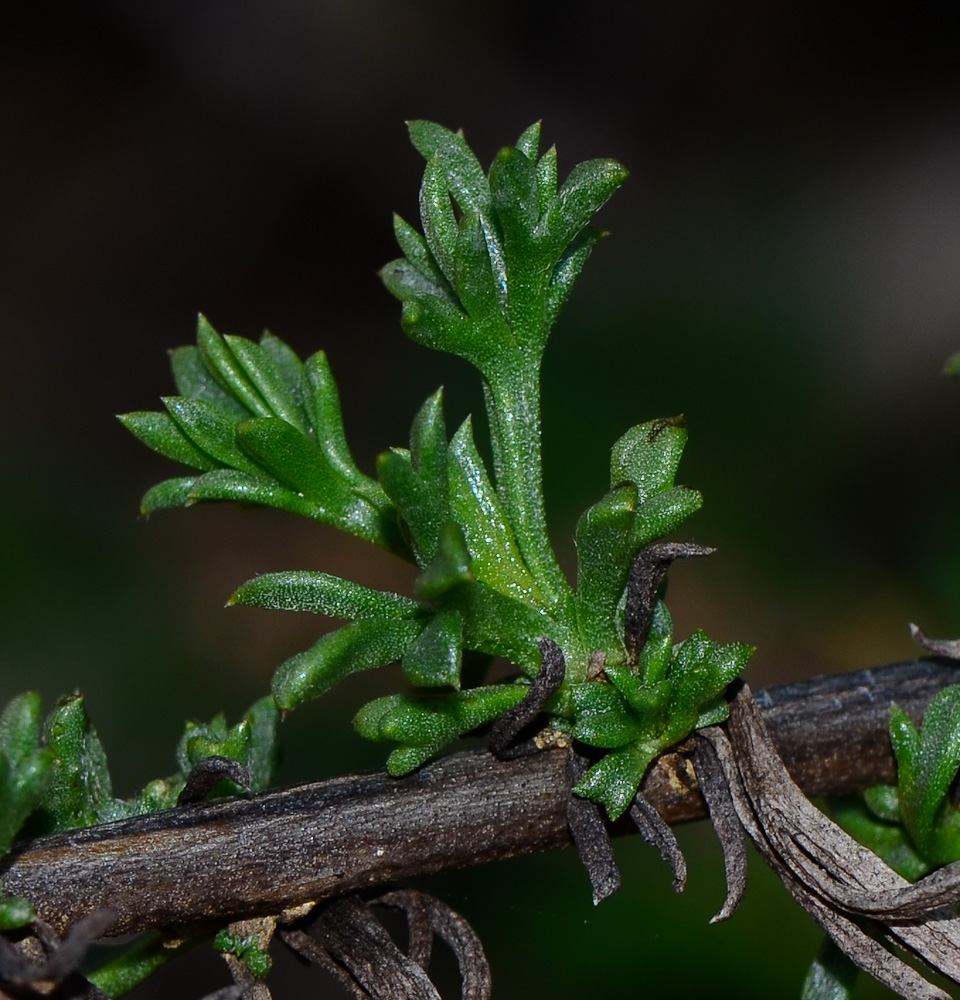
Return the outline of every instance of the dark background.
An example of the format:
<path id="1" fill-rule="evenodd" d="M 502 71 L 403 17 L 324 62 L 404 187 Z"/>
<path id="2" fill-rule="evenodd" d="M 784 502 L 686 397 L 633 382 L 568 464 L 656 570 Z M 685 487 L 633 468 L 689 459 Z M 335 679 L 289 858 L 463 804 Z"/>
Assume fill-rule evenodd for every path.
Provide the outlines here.
<path id="1" fill-rule="evenodd" d="M 670 603 L 682 636 L 694 628 L 759 646 L 747 675 L 755 685 L 911 658 L 910 619 L 932 634 L 959 634 L 960 533 L 955 516 L 960 387 L 938 373 L 960 342 L 960 136 L 956 17 L 916 4 L 885 15 L 827 3 L 556 3 L 351 0 L 39 2 L 0 16 L 0 431 L 1 453 L 0 699 L 34 687 L 48 700 L 79 687 L 111 755 L 118 794 L 173 769 L 171 751 L 185 716 L 238 715 L 268 688 L 272 668 L 331 624 L 310 618 L 221 607 L 236 585 L 265 570 L 318 567 L 382 587 L 408 587 L 408 569 L 328 530 L 275 513 L 211 507 L 136 520 L 141 492 L 176 470 L 128 437 L 112 415 L 152 407 L 171 389 L 164 350 L 191 341 L 198 309 L 221 331 L 256 337 L 267 326 L 303 354 L 324 347 L 340 383 L 348 433 L 362 469 L 386 446 L 404 443 L 415 408 L 441 382 L 448 387 L 448 427 L 483 403 L 468 366 L 411 345 L 398 329 L 399 305 L 380 287 L 375 271 L 395 255 L 389 213 L 415 220 L 422 161 L 406 140 L 403 120 L 423 116 L 463 130 L 484 162 L 536 118 L 560 151 L 562 174 L 585 157 L 616 156 L 632 174 L 600 218 L 613 235 L 596 250 L 556 330 L 544 367 L 546 489 L 558 548 L 568 563 L 576 514 L 604 491 L 609 445 L 633 422 L 685 412 L 691 435 L 679 479 L 704 491 L 707 503 L 684 534 L 719 548 L 714 558 L 672 572 Z M 693 855 L 690 892 L 673 898 L 667 873 L 640 842 L 619 844 L 626 888 L 597 910 L 572 856 L 519 861 L 430 883 L 479 928 L 491 954 L 498 997 L 572 997 L 600 988 L 656 997 L 678 972 L 691 995 L 794 995 L 819 934 L 757 865 L 744 911 L 725 927 L 706 926 L 722 899 L 720 860 L 705 827 L 681 833 Z M 358 677 L 289 720 L 283 783 L 380 766 L 385 750 L 354 737 L 349 720 L 373 682 Z M 198 995 L 224 979 L 217 966 L 182 985 L 154 985 L 140 995 Z M 396 691 L 396 675 L 374 683 Z"/>

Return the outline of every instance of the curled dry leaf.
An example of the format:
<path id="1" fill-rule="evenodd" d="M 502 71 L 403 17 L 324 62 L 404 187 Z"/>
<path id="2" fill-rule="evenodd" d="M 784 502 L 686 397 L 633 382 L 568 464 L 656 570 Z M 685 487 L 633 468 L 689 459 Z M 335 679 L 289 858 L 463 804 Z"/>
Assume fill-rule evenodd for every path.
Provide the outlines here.
<path id="1" fill-rule="evenodd" d="M 515 739 L 538 719 L 550 697 L 559 690 L 565 678 L 566 666 L 563 653 L 559 646 L 549 638 L 540 639 L 541 668 L 523 699 L 512 708 L 503 713 L 491 729 L 489 736 L 489 747 L 500 759 L 511 759 L 540 749 L 533 738 L 516 744 Z"/>
<path id="2" fill-rule="evenodd" d="M 572 790 L 587 771 L 589 764 L 585 758 L 571 748 L 567 752 L 566 768 L 569 793 L 567 804 L 567 821 L 574 844 L 590 879 L 593 901 L 595 905 L 611 895 L 620 887 L 621 879 L 600 807 L 592 801 L 572 794 Z"/>
<path id="3" fill-rule="evenodd" d="M 245 789 L 250 789 L 251 779 L 247 768 L 237 761 L 223 756 L 215 755 L 198 762 L 191 770 L 184 786 L 177 799 L 177 805 L 182 806 L 202 802 L 213 788 L 222 781 L 228 780 Z"/>
<path id="4" fill-rule="evenodd" d="M 720 911 L 711 919 L 711 923 L 721 922 L 730 918 L 739 906 L 746 890 L 747 874 L 747 854 L 744 830 L 738 818 L 735 803 L 712 741 L 698 734 L 694 737 L 693 760 L 699 787 L 707 806 L 710 818 L 723 850 L 727 891 L 726 899 Z"/>
<path id="5" fill-rule="evenodd" d="M 427 975 L 433 938 L 438 937 L 450 947 L 456 958 L 460 972 L 462 1000 L 489 1000 L 491 989 L 489 967 L 478 937 L 462 917 L 433 897 L 413 891 L 397 891 L 384 894 L 369 902 L 357 895 L 340 898 L 313 910 L 308 917 L 289 926 L 280 926 L 277 933 L 281 940 L 303 959 L 321 966 L 359 1000 L 440 1000 L 440 994 Z M 375 916 L 372 904 L 383 905 L 402 911 L 407 916 L 409 947 L 405 955 Z"/>
<path id="6" fill-rule="evenodd" d="M 637 554 L 631 568 L 625 599 L 624 638 L 630 658 L 634 662 L 648 637 L 651 627 L 658 591 L 672 562 L 679 558 L 701 557 L 709 555 L 715 550 L 691 543 L 671 542 L 659 542 L 648 545 Z"/>
<path id="7" fill-rule="evenodd" d="M 913 639 L 925 651 L 934 655 L 952 659 L 960 659 L 960 639 L 954 640 L 941 640 L 928 638 L 915 624 L 911 623 L 909 627 Z"/>
<path id="8" fill-rule="evenodd" d="M 629 812 L 630 816 L 642 838 L 649 844 L 656 847 L 662 858 L 671 868 L 673 875 L 673 890 L 681 893 L 686 886 L 687 872 L 686 861 L 671 827 L 665 822 L 656 809 L 638 790 Z"/>
<path id="9" fill-rule="evenodd" d="M 45 925 L 35 921 L 34 934 L 15 944 L 0 935 L 0 997 L 4 988 L 12 988 L 19 995 L 45 995 L 61 984 L 67 984 L 58 995 L 68 1000 L 98 1000 L 104 996 L 98 989 L 76 974 L 92 942 L 104 935 L 117 919 L 117 912 L 109 907 L 95 910 L 74 922 L 61 940 Z"/>
<path id="10" fill-rule="evenodd" d="M 777 752 L 747 685 L 743 685 L 732 702 L 727 734 L 715 726 L 701 731 L 712 746 L 730 790 L 737 816 L 761 854 L 792 894 L 844 953 L 866 972 L 908 1000 L 948 1000 L 948 996 L 885 948 L 884 943 L 897 944 L 952 981 L 960 982 L 960 919 L 943 905 L 960 897 L 960 880 L 941 874 L 931 890 L 921 882 L 912 887 L 868 849 L 860 845 L 812 805 L 791 778 Z M 878 941 L 859 926 L 864 919 L 873 918 Z"/>

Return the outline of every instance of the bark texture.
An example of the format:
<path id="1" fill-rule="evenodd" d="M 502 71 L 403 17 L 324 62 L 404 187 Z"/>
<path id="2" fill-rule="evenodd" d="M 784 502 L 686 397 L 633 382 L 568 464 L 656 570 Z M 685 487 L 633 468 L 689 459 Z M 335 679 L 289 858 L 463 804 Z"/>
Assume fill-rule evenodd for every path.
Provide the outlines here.
<path id="1" fill-rule="evenodd" d="M 54 835 L 19 845 L 0 865 L 4 892 L 29 898 L 43 920 L 60 932 L 87 913 L 109 907 L 119 914 L 111 934 L 211 920 L 221 924 L 424 874 L 568 846 L 566 752 L 549 750 L 512 760 L 500 760 L 485 750 L 454 754 L 399 780 L 382 773 L 346 777 L 241 799 L 194 804 L 130 820 Z M 934 658 L 759 690 L 755 695 L 773 739 L 793 778 L 808 795 L 838 794 L 894 780 L 895 769 L 887 733 L 890 705 L 894 701 L 918 723 L 935 692 L 960 679 L 955 666 Z M 706 815 L 693 768 L 685 750 L 661 756 L 644 781 L 643 794 L 669 824 Z"/>

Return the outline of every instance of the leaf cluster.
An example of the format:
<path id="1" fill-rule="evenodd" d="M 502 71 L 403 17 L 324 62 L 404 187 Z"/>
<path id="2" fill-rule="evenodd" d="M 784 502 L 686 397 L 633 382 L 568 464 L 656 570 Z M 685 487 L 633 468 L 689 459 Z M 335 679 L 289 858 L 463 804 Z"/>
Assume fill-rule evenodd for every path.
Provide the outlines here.
<path id="1" fill-rule="evenodd" d="M 176 749 L 177 772 L 166 778 L 153 780 L 131 798 L 125 799 L 114 796 L 106 753 L 86 709 L 83 696 L 76 694 L 62 698 L 43 720 L 40 696 L 30 691 L 11 700 L 0 717 L 0 855 L 7 853 L 18 836 L 31 837 L 113 821 L 173 807 L 194 765 L 211 756 L 228 757 L 244 765 L 251 777 L 250 791 L 269 786 L 276 761 L 276 730 L 280 715 L 272 698 L 264 698 L 253 705 L 239 723 L 229 728 L 221 715 L 207 724 L 188 721 Z M 17 898 L 0 896 L 0 929 L 23 925 L 33 919 L 33 911 Z M 219 794 L 237 792 L 232 783 L 225 783 Z"/>
<path id="2" fill-rule="evenodd" d="M 940 691 L 927 708 L 920 730 L 897 705 L 891 707 L 890 737 L 897 763 L 898 781 L 896 786 L 877 786 L 868 790 L 861 798 L 843 800 L 832 807 L 838 822 L 908 879 L 914 881 L 932 870 L 960 859 L 960 812 L 951 795 L 960 767 L 960 685 L 953 685 Z"/>
<path id="3" fill-rule="evenodd" d="M 348 622 L 279 666 L 271 686 L 278 707 L 289 712 L 351 674 L 399 661 L 412 691 L 376 700 L 360 710 L 354 725 L 363 736 L 397 744 L 387 763 L 391 774 L 406 774 L 462 735 L 493 721 L 521 701 L 541 668 L 540 643 L 549 639 L 563 652 L 566 679 L 546 707 L 547 723 L 610 753 L 589 772 L 576 790 L 605 804 L 612 816 L 626 809 L 652 756 L 724 712 L 722 692 L 750 655 L 747 646 L 718 646 L 700 632 L 674 648 L 669 616 L 661 604 L 647 646 L 635 650 L 624 635 L 624 612 L 628 579 L 638 551 L 677 528 L 703 502 L 699 492 L 674 483 L 687 434 L 681 418 L 651 421 L 628 430 L 612 449 L 609 490 L 578 522 L 576 588 L 563 575 L 548 537 L 542 491 L 539 402 L 540 366 L 548 334 L 580 271 L 602 234 L 590 221 L 627 175 L 614 160 L 588 160 L 559 183 L 556 148 L 540 153 L 540 124 L 531 126 L 484 171 L 462 136 L 428 121 L 410 122 L 411 141 L 427 162 L 420 193 L 421 232 L 397 216 L 393 225 L 403 256 L 383 267 L 382 281 L 402 303 L 402 326 L 416 342 L 466 358 L 482 376 L 494 462 L 491 471 L 479 455 L 470 418 L 448 435 L 440 389 L 426 400 L 413 419 L 408 444 L 380 455 L 374 480 L 358 471 L 347 445 L 336 385 L 322 351 L 302 362 L 280 339 L 266 333 L 259 343 L 219 333 L 201 316 L 195 346 L 178 348 L 171 356 L 178 395 L 164 399 L 165 412 L 129 414 L 120 419 L 147 446 L 194 469 L 198 474 L 166 481 L 145 494 L 143 512 L 218 499 L 276 507 L 333 525 L 414 563 L 419 571 L 412 597 L 379 591 L 311 568 L 263 575 L 242 585 L 228 603 L 318 613 Z M 467 653 L 510 661 L 519 673 L 504 682 L 464 687 L 462 666 Z"/>

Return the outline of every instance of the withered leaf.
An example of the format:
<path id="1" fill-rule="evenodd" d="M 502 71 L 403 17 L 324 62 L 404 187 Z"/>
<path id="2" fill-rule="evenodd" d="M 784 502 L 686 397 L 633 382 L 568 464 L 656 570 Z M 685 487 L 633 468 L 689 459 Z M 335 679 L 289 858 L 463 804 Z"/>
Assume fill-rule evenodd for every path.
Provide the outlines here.
<path id="1" fill-rule="evenodd" d="M 947 994 L 931 984 L 862 929 L 856 920 L 881 915 L 875 926 L 880 936 L 903 947 L 949 979 L 960 982 L 960 918 L 942 906 L 945 900 L 956 901 L 960 893 L 951 894 L 949 877 L 942 876 L 934 891 L 914 887 L 815 808 L 794 783 L 773 744 L 747 685 L 742 685 L 732 702 L 727 735 L 716 726 L 700 732 L 713 746 L 728 783 L 738 817 L 767 863 L 776 871 L 788 889 L 833 940 L 856 964 L 894 991 L 911 1000 L 947 1000 Z M 908 900 L 899 911 L 895 904 L 899 898 Z"/>

